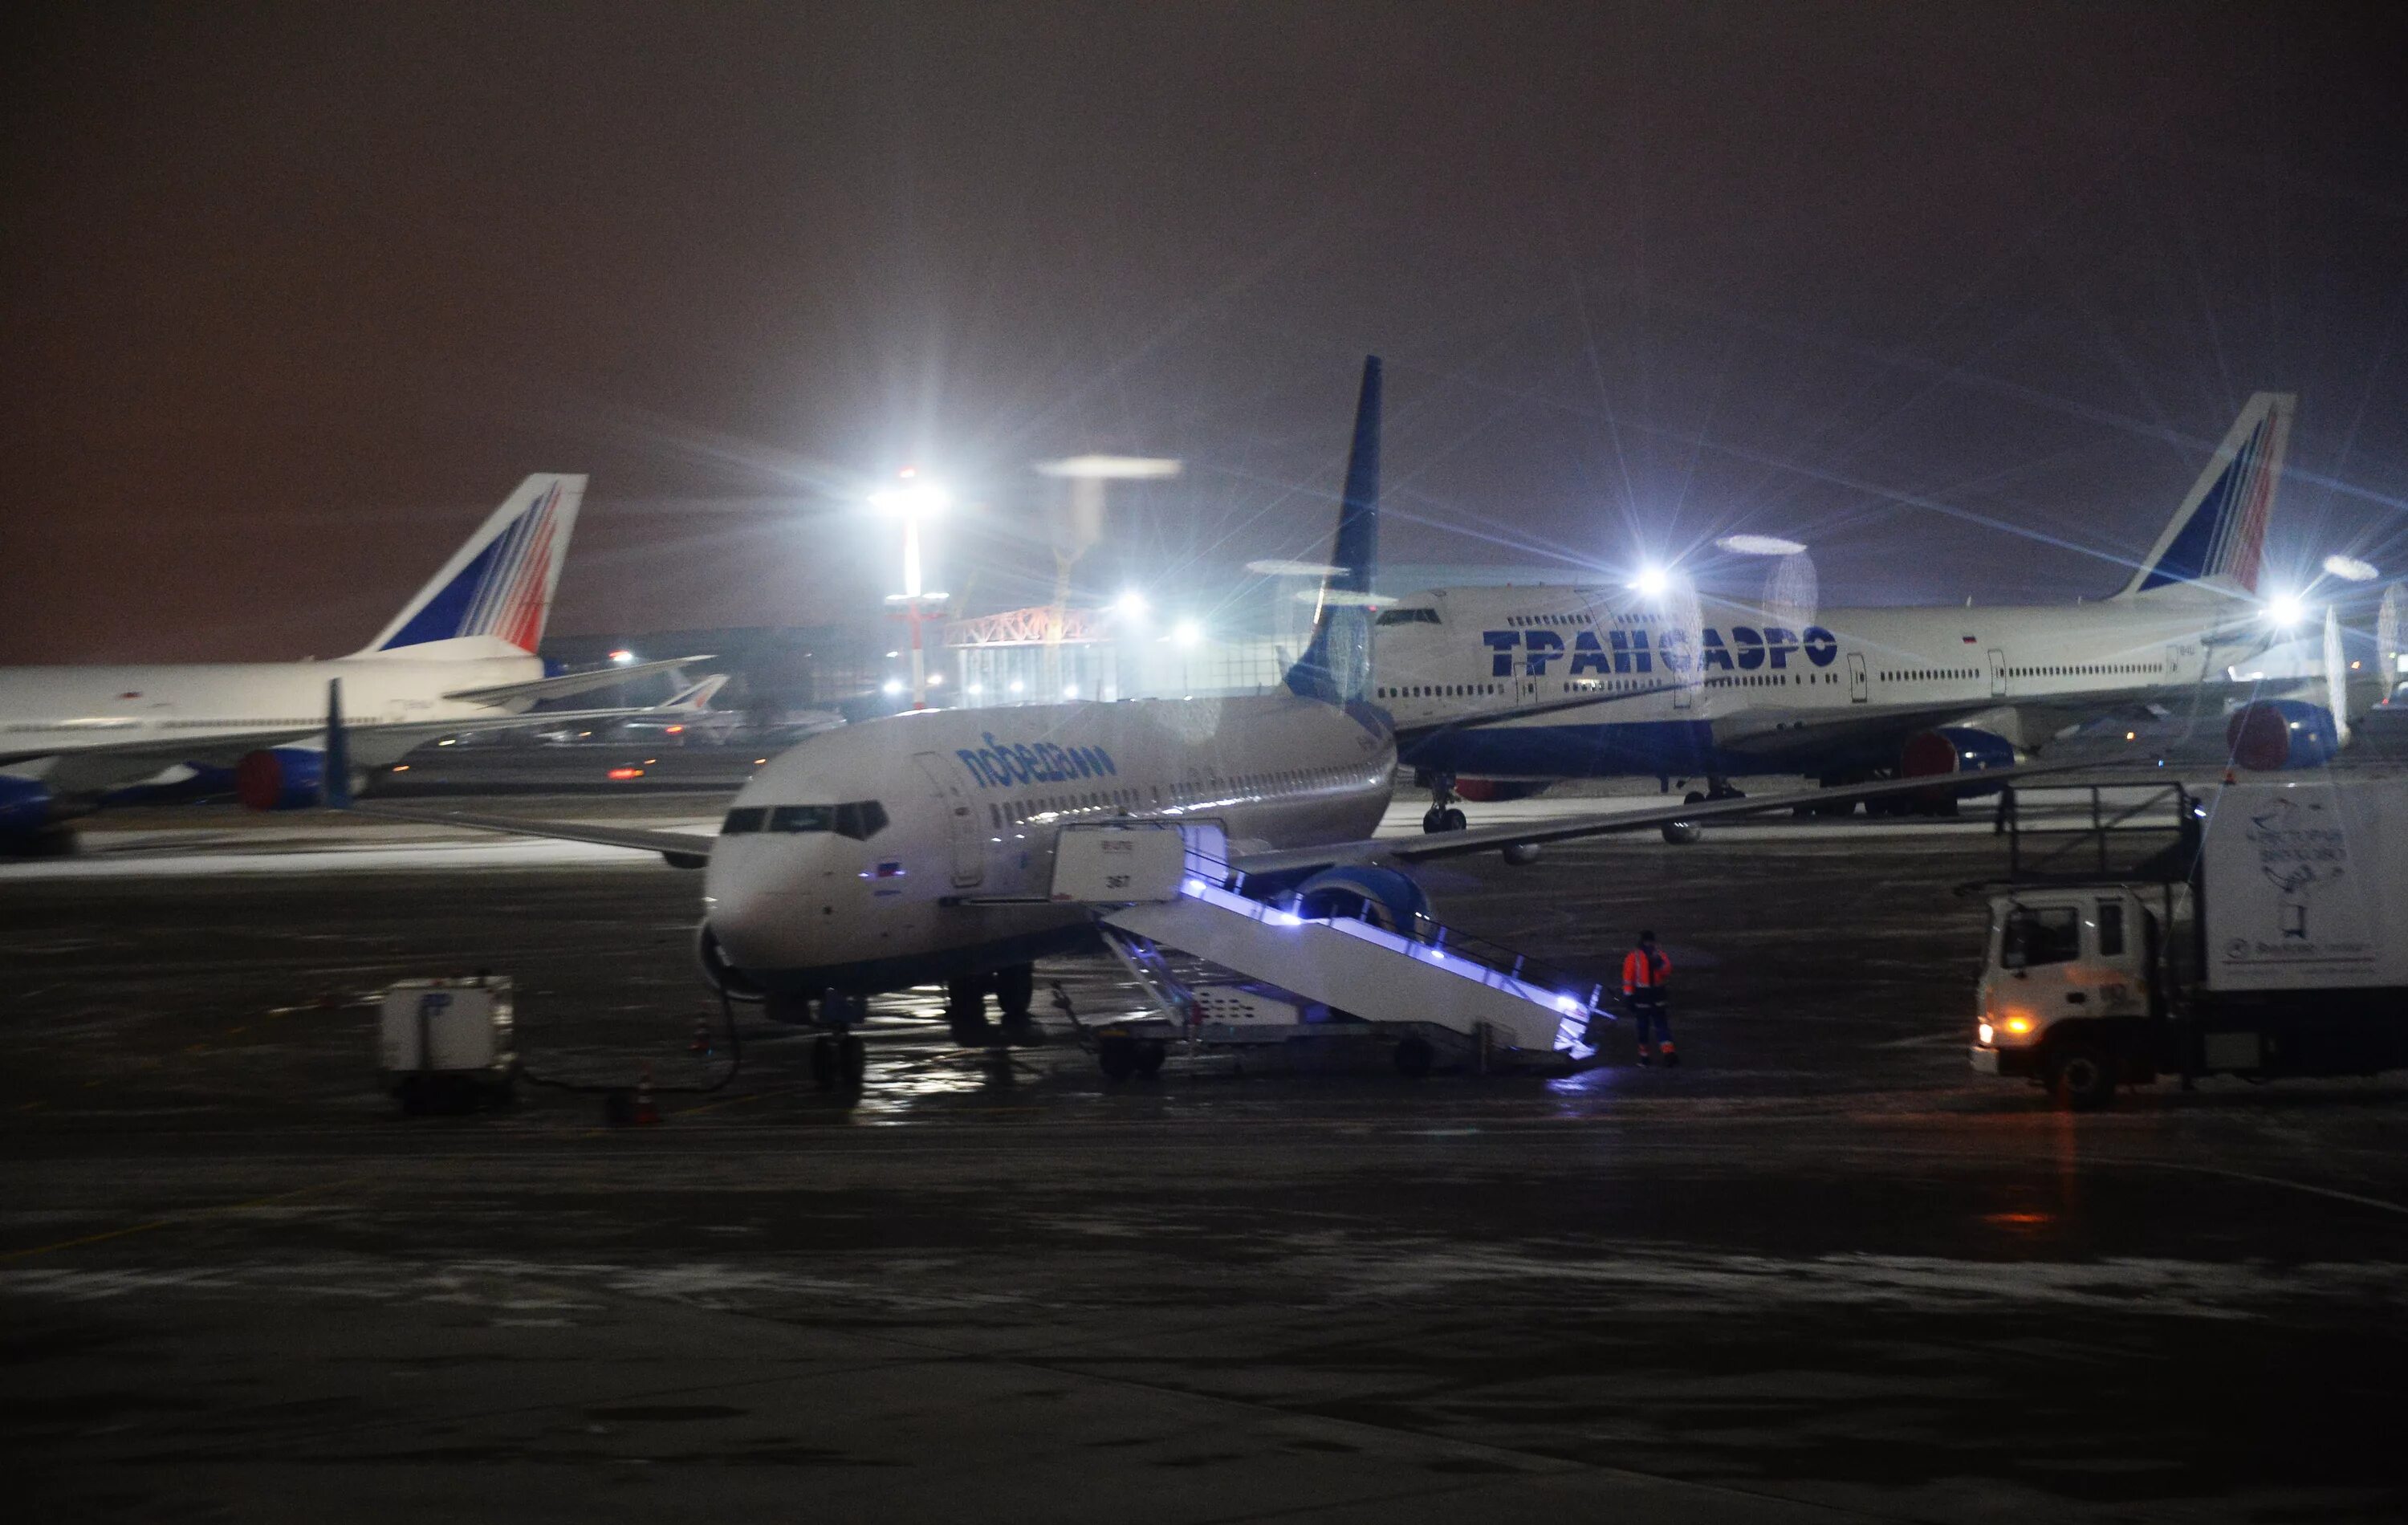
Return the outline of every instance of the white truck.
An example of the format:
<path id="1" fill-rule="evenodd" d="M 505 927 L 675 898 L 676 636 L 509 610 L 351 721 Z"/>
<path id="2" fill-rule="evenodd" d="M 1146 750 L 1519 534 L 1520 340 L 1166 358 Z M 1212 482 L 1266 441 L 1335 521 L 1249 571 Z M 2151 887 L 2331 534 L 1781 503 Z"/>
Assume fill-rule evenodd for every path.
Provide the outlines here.
<path id="1" fill-rule="evenodd" d="M 2182 825 L 2154 875 L 2041 875 L 1993 893 L 1972 1065 L 1979 1072 L 2043 1083 L 2070 1109 L 2107 1105 L 2118 1085 L 2221 1073 L 2251 1078 L 2369 1074 L 2408 1065 L 2408 781 L 2326 779 L 2230 784 L 2196 799 L 2176 788 Z"/>

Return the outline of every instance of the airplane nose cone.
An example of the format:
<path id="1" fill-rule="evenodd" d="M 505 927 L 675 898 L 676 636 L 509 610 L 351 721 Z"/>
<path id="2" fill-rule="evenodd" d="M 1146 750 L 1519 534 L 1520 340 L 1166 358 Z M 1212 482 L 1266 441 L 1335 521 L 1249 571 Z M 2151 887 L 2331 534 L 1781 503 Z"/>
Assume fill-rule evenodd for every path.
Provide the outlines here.
<path id="1" fill-rule="evenodd" d="M 796 944 L 808 931 L 799 881 L 757 842 L 722 843 L 708 864 L 704 885 L 709 925 L 727 963 L 740 969 L 784 969 L 807 961 Z"/>

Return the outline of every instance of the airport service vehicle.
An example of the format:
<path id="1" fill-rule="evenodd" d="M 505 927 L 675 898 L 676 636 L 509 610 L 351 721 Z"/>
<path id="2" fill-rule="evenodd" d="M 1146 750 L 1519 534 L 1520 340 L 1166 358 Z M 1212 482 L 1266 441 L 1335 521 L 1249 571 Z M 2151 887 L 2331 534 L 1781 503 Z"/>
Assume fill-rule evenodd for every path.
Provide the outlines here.
<path id="1" fill-rule="evenodd" d="M 514 987 L 509 978 L 482 975 L 467 980 L 413 979 L 398 982 L 387 989 L 380 1007 L 380 1068 L 384 1088 L 408 1112 L 465 1109 L 481 1102 L 506 1103 L 510 1100 L 519 1063 L 514 1047 Z"/>
<path id="2" fill-rule="evenodd" d="M 2259 597 L 2263 544 L 2294 409 L 2291 396 L 2260 393 L 2248 404 L 2138 569 L 2112 598 L 2067 607 L 1962 607 L 1778 611 L 1705 597 L 1670 583 L 1652 593 L 1619 587 L 1446 587 L 1403 597 L 1378 614 L 1379 660 L 1373 698 L 1393 714 L 1402 760 L 1432 787 L 1426 831 L 1466 826 L 1457 797 L 1503 798 L 1537 781 L 1629 775 L 1705 781 L 1690 800 L 1730 798 L 1732 775 L 1798 772 L 1829 784 L 1965 774 L 2011 766 L 2068 728 L 2123 710 L 2236 699 L 2248 707 L 2235 722 L 2284 745 L 2272 767 L 2313 768 L 2332 751 L 2339 701 L 2270 697 L 2229 678 L 2231 665 L 2268 646 L 2299 613 L 2289 599 Z M 1881 800 L 1884 810 L 1913 809 L 1912 794 Z M 1833 798 L 1825 808 L 1836 815 L 1855 807 Z"/>
<path id="3" fill-rule="evenodd" d="M 761 768 L 735 798 L 717 836 L 597 827 L 371 804 L 373 813 L 638 849 L 705 872 L 697 953 L 707 979 L 727 999 L 760 1002 L 772 1018 L 823 1028 L 814 1072 L 858 1078 L 865 996 L 941 981 L 955 1032 L 968 1043 L 991 1035 L 984 1003 L 995 998 L 1007 1038 L 1028 1026 L 1037 958 L 1128 937 L 1179 949 L 1371 1022 L 1423 1025 L 1462 1036 L 1516 1029 L 1509 1046 L 1557 1049 L 1567 999 L 1585 1017 L 1595 987 L 1529 989 L 1526 960 L 1460 957 L 1437 935 L 1398 935 L 1428 904 L 1406 874 L 1369 896 L 1353 871 L 1490 850 L 1526 860 L 1541 842 L 1794 808 L 1796 795 L 1382 841 L 1369 839 L 1389 801 L 1397 754 L 1385 713 L 1369 700 L 1382 369 L 1367 359 L 1331 560 L 1311 640 L 1276 695 L 1227 699 L 1067 703 L 888 715 L 805 739 Z M 1182 847 L 1212 861 L 1125 902 L 1063 879 L 1065 838 L 1147 823 L 1181 827 Z M 1886 797 L 1895 783 L 1834 790 L 1820 799 Z M 1412 1008 L 1367 1010 L 1366 996 Z"/>
<path id="4" fill-rule="evenodd" d="M 0 854 L 71 851 L 74 838 L 64 823 L 108 802 L 112 793 L 150 782 L 151 795 L 171 786 L 194 796 L 233 792 L 255 809 L 299 809 L 318 804 L 325 759 L 322 720 L 330 681 L 340 679 L 349 708 L 351 762 L 362 769 L 394 762 L 420 744 L 454 731 L 560 724 L 571 715 L 523 716 L 537 701 L 566 697 L 699 658 L 688 657 L 575 674 L 549 673 L 537 654 L 587 480 L 579 475 L 539 474 L 527 477 L 369 644 L 343 659 L 293 663 L 38 667 L 0 669 Z M 581 718 L 618 718 L 640 710 L 584 712 Z"/>
<path id="5" fill-rule="evenodd" d="M 2325 777 L 2231 784 L 2201 798 L 2161 785 L 2154 806 L 2172 813 L 2172 841 L 2150 861 L 2123 873 L 2054 874 L 2042 868 L 1991 897 L 1987 964 L 1980 985 L 1974 1069 L 2046 1084 L 2070 1108 L 2104 1106 L 2118 1085 L 2221 1073 L 2253 1078 L 2370 1073 L 2408 1065 L 2408 781 Z M 2094 806 L 2100 865 L 2114 820 Z"/>

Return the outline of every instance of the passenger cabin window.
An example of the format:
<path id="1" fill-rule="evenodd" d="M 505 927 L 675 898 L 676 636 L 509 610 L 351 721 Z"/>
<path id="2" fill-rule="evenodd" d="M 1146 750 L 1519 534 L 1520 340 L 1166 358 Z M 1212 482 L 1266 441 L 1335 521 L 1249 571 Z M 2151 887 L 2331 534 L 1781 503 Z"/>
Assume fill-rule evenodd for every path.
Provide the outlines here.
<path id="1" fill-rule="evenodd" d="M 2115 957 L 2123 954 L 2125 945 L 2123 905 L 2120 901 L 2102 900 L 2097 904 L 2098 919 L 2099 951 L 2102 957 Z"/>
<path id="2" fill-rule="evenodd" d="M 2073 961 L 2080 953 L 2078 912 L 2072 907 L 2034 909 L 2017 907 L 2009 914 L 2003 932 L 2000 959 L 2001 967 L 2012 970 Z"/>

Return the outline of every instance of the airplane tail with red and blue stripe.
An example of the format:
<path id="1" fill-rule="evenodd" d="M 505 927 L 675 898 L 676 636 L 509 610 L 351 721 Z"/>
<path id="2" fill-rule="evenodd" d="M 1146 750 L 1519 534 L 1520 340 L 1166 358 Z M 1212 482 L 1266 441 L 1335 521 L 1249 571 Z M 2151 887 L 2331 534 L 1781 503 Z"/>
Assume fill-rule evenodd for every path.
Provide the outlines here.
<path id="1" fill-rule="evenodd" d="M 2172 590 L 2205 589 L 2228 595 L 2254 596 L 2262 566 L 2265 534 L 2277 489 L 2296 399 L 2289 394 L 2260 393 L 2254 395 L 2151 552 L 2117 597 L 2133 597 Z"/>
<path id="2" fill-rule="evenodd" d="M 539 646 L 587 480 L 584 475 L 547 474 L 529 475 L 369 645 L 354 655 L 446 659 L 533 655 Z"/>

